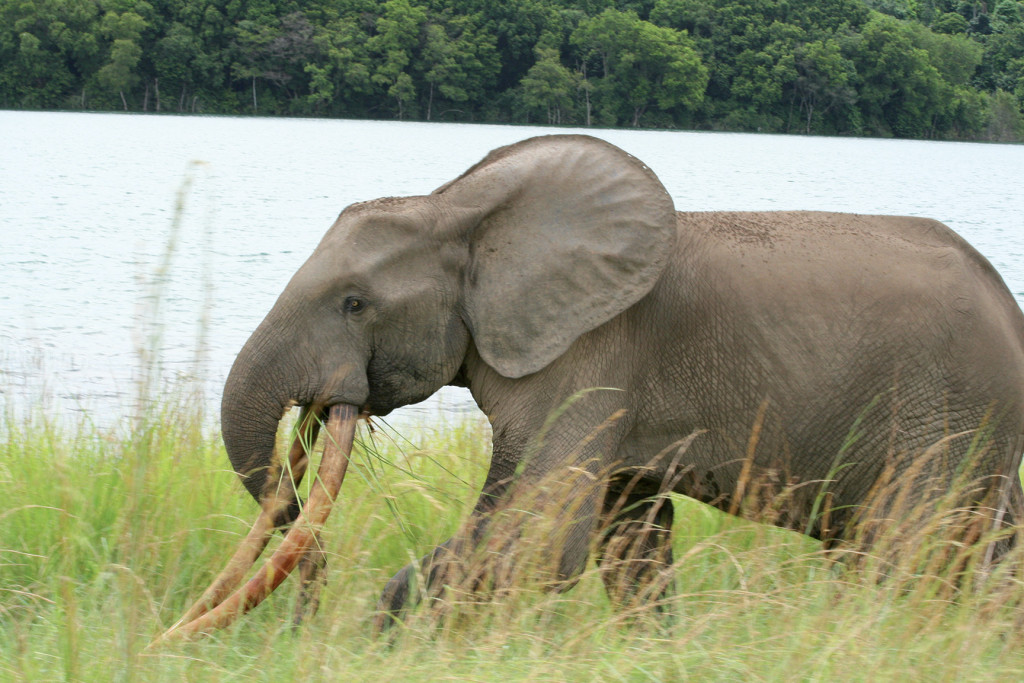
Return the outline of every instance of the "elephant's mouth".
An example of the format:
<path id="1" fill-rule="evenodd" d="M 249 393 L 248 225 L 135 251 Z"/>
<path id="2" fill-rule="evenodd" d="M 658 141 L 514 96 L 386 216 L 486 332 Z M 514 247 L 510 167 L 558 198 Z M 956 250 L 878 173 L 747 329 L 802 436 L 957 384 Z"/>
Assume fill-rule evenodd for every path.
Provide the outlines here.
<path id="1" fill-rule="evenodd" d="M 311 549 L 330 513 L 345 476 L 358 419 L 365 414 L 361 408 L 348 404 L 329 406 L 307 406 L 302 409 L 298 431 L 289 453 L 288 464 L 294 483 L 298 484 L 305 472 L 323 420 L 327 417 L 327 438 L 322 459 L 308 500 L 281 544 L 258 572 L 242 588 L 236 588 L 264 550 L 280 518 L 295 501 L 295 486 L 284 486 L 263 496 L 261 503 L 262 510 L 252 528 L 222 572 L 183 617 L 157 639 L 153 644 L 223 628 L 260 603 L 287 578 L 303 556 Z"/>

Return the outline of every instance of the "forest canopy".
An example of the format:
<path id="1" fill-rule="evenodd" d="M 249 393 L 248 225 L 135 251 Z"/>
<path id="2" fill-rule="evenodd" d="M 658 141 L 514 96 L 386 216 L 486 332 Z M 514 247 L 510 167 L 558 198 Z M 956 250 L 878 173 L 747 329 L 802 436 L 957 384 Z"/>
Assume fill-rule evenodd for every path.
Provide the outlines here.
<path id="1" fill-rule="evenodd" d="M 1024 139 L 1024 2 L 1013 0 L 521 0 L 306 0 L 0 0 L 0 107 L 24 109 L 111 110 L 619 126 L 1012 141 Z"/>

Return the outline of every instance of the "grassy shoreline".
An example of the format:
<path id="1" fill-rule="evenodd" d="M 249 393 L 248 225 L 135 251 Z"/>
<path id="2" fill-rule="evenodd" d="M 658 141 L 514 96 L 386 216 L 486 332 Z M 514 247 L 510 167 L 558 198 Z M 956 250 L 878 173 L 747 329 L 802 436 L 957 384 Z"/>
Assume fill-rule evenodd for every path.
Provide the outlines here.
<path id="1" fill-rule="evenodd" d="M 365 433 L 325 537 L 331 566 L 320 613 L 297 632 L 288 627 L 296 592 L 293 580 L 231 630 L 199 641 L 143 652 L 149 641 L 176 619 L 220 569 L 257 511 L 231 471 L 217 433 L 180 402 L 171 402 L 124 426 L 101 432 L 84 421 L 63 425 L 36 414 L 22 419 L 6 418 L 0 433 L 0 680 L 164 681 L 299 680 L 659 681 L 678 680 L 990 680 L 1024 671 L 1024 589 L 1019 581 L 1001 581 L 951 598 L 944 577 L 918 576 L 911 582 L 876 583 L 870 577 L 830 567 L 817 544 L 800 535 L 730 518 L 702 505 L 679 499 L 676 526 L 679 596 L 672 602 L 677 624 L 667 633 L 642 614 L 623 615 L 611 609 L 592 563 L 577 587 L 561 595 L 526 586 L 489 604 L 455 605 L 458 616 L 439 629 L 424 618 L 411 620 L 391 644 L 369 638 L 369 625 L 378 591 L 393 572 L 452 533 L 471 507 L 487 466 L 489 442 L 483 418 L 469 417 L 457 424 L 404 430 L 405 441 L 383 429 Z"/>

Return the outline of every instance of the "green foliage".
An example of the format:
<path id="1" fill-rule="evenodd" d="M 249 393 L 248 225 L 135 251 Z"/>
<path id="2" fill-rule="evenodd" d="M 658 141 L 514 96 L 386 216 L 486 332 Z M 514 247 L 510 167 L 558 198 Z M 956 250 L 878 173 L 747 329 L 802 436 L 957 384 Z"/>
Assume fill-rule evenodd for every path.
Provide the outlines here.
<path id="1" fill-rule="evenodd" d="M 860 134 L 990 140 L 993 115 L 1008 121 L 1006 93 L 1013 96 L 1017 115 L 1024 100 L 1024 5 L 1023 1 L 883 0 L 466 0 L 313 0 L 301 4 L 292 0 L 184 0 L 152 2 L 145 0 L 0 0 L 0 107 L 377 117 L 590 125 L 678 127 L 828 134 Z"/>
<path id="2" fill-rule="evenodd" d="M 1018 100 L 1012 94 L 999 90 L 988 101 L 989 107 L 987 121 L 986 138 L 993 141 L 1004 142 L 1010 142 L 1024 138 L 1024 118 L 1018 106 Z"/>
<path id="3" fill-rule="evenodd" d="M 426 20 L 426 12 L 422 7 L 409 5 L 408 0 L 388 0 L 384 5 L 384 14 L 376 21 L 376 34 L 367 41 L 367 46 L 377 65 L 371 78 L 373 82 L 385 89 L 388 95 L 397 101 L 397 118 L 403 118 L 403 107 L 413 100 L 415 89 L 411 76 L 407 70 L 412 60 L 412 53 L 418 45 L 420 29 Z"/>
<path id="4" fill-rule="evenodd" d="M 935 32 L 945 34 L 966 34 L 970 26 L 966 18 L 957 13 L 951 12 L 947 12 L 937 18 L 931 27 Z"/>
<path id="5" fill-rule="evenodd" d="M 914 44 L 914 37 L 908 25 L 883 14 L 874 14 L 866 25 L 853 55 L 861 80 L 860 94 L 866 118 L 875 131 L 909 137 L 924 137 L 931 127 L 934 113 L 943 106 L 947 95 L 946 84 L 930 61 L 928 53 Z"/>
<path id="6" fill-rule="evenodd" d="M 374 67 L 366 46 L 369 36 L 356 19 L 349 17 L 336 17 L 316 29 L 313 41 L 320 59 L 306 64 L 305 69 L 310 76 L 310 94 L 306 97 L 316 113 L 324 113 L 336 115 L 355 115 L 359 111 L 351 106 L 362 102 L 373 90 L 372 74 Z"/>
<path id="7" fill-rule="evenodd" d="M 702 100 L 708 79 L 707 70 L 685 33 L 641 20 L 635 12 L 607 9 L 596 17 L 584 20 L 572 34 L 571 41 L 581 51 L 584 60 L 593 64 L 593 86 L 598 118 L 603 124 L 639 126 L 644 113 L 652 107 L 663 112 L 670 112 L 676 108 L 693 108 Z"/>
<path id="8" fill-rule="evenodd" d="M 856 118 L 852 108 L 858 99 L 854 85 L 857 77 L 854 63 L 843 55 L 841 45 L 832 37 L 807 43 L 794 52 L 794 67 L 797 74 L 793 84 L 793 95 L 799 99 L 799 108 L 805 122 L 804 133 L 826 129 L 824 121 L 828 116 L 838 130 L 850 130 L 856 127 L 849 123 Z"/>
<path id="9" fill-rule="evenodd" d="M 554 125 L 571 122 L 570 113 L 573 108 L 573 97 L 580 86 L 579 74 L 570 70 L 561 64 L 557 48 L 537 46 L 537 60 L 521 81 L 523 103 L 531 110 L 545 115 L 547 124 Z"/>
<path id="10" fill-rule="evenodd" d="M 426 120 L 433 120 L 435 97 L 461 107 L 466 103 L 478 101 L 486 92 L 488 84 L 497 74 L 499 66 L 494 39 L 479 29 L 475 18 L 467 16 L 455 16 L 442 23 L 430 23 L 426 25 L 422 44 L 416 62 L 417 71 L 428 84 Z"/>

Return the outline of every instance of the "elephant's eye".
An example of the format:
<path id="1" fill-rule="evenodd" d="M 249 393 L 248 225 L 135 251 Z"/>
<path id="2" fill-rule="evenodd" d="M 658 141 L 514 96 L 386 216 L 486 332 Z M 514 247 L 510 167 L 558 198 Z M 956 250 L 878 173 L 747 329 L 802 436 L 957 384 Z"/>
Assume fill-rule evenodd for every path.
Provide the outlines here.
<path id="1" fill-rule="evenodd" d="M 344 302 L 344 312 L 351 314 L 357 314 L 362 312 L 366 307 L 366 302 L 361 298 L 353 296 L 348 296 Z"/>

